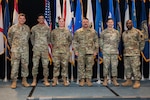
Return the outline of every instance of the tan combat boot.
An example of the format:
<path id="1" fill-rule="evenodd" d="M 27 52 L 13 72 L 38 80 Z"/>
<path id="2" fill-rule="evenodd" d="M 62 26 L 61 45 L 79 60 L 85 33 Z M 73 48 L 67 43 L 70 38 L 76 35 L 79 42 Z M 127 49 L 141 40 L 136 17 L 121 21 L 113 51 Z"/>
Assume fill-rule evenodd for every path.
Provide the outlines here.
<path id="1" fill-rule="evenodd" d="M 59 78 L 55 77 L 54 76 L 52 86 L 56 86 L 57 84 L 58 79 Z"/>
<path id="2" fill-rule="evenodd" d="M 113 78 L 112 82 L 114 86 L 119 86 L 119 83 L 117 81 L 117 77 L 113 77 Z"/>
<path id="3" fill-rule="evenodd" d="M 63 82 L 64 86 L 68 86 L 70 84 L 67 82 L 67 78 L 65 77 L 63 77 Z"/>
<path id="4" fill-rule="evenodd" d="M 50 83 L 48 81 L 48 77 L 44 77 L 44 82 L 42 83 L 46 86 L 50 86 Z"/>
<path id="5" fill-rule="evenodd" d="M 26 77 L 23 77 L 22 80 L 22 85 L 25 87 L 29 87 L 30 86 L 27 82 L 27 81 Z"/>
<path id="6" fill-rule="evenodd" d="M 136 89 L 140 88 L 140 81 L 135 81 L 134 85 L 133 86 L 134 89 Z"/>
<path id="7" fill-rule="evenodd" d="M 15 78 L 12 82 L 11 87 L 13 89 L 15 89 L 17 86 L 17 80 Z"/>
<path id="8" fill-rule="evenodd" d="M 120 85 L 124 86 L 131 86 L 132 84 L 132 80 L 128 78 L 125 82 Z"/>
<path id="9" fill-rule="evenodd" d="M 37 82 L 37 77 L 34 76 L 33 78 L 33 82 L 32 82 L 31 86 L 36 86 Z"/>
<path id="10" fill-rule="evenodd" d="M 93 85 L 90 79 L 88 78 L 87 77 L 86 82 L 88 86 L 92 86 Z"/>
<path id="11" fill-rule="evenodd" d="M 86 81 L 82 78 L 79 83 L 79 86 L 84 86 L 85 82 Z"/>
<path id="12" fill-rule="evenodd" d="M 107 77 L 104 77 L 103 86 L 107 86 L 108 82 L 107 81 Z"/>

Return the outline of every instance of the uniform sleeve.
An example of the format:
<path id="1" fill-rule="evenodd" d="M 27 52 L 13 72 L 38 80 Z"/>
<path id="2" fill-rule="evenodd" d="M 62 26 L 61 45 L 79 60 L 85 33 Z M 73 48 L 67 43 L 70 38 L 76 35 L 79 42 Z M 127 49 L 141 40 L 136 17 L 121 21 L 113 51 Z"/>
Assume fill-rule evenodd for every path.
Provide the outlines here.
<path id="1" fill-rule="evenodd" d="M 69 30 L 68 34 L 70 35 L 68 37 L 69 47 L 72 43 L 72 36 Z"/>
<path id="2" fill-rule="evenodd" d="M 78 32 L 75 32 L 74 39 L 73 38 L 73 43 L 74 51 L 77 52 L 78 52 Z"/>
<path id="3" fill-rule="evenodd" d="M 34 45 L 35 39 L 35 33 L 34 28 L 31 28 L 31 34 L 30 38 L 31 40 L 31 44 Z"/>
<path id="4" fill-rule="evenodd" d="M 13 30 L 11 26 L 8 31 L 8 41 L 11 47 L 12 44 L 13 36 Z"/>
<path id="5" fill-rule="evenodd" d="M 102 33 L 100 35 L 99 45 L 102 52 L 103 50 L 103 46 L 104 42 L 103 44 L 104 35 L 104 31 L 102 31 Z"/>
<path id="6" fill-rule="evenodd" d="M 147 24 L 143 23 L 142 22 L 141 29 L 142 34 L 143 33 L 145 40 L 148 39 L 148 29 Z"/>
<path id="7" fill-rule="evenodd" d="M 121 37 L 121 32 L 120 34 L 118 30 L 117 32 L 118 36 L 118 48 L 120 43 Z"/>
<path id="8" fill-rule="evenodd" d="M 139 42 L 140 50 L 141 52 L 144 48 L 145 44 L 145 38 L 141 31 L 139 30 L 138 29 L 139 33 L 139 37 L 137 38 L 139 38 Z"/>
<path id="9" fill-rule="evenodd" d="M 50 29 L 48 29 L 48 36 L 47 41 L 48 39 L 48 44 L 50 44 L 51 43 L 50 38 Z"/>
<path id="10" fill-rule="evenodd" d="M 28 41 L 31 36 L 31 34 L 29 26 L 27 26 L 28 37 Z"/>
<path id="11" fill-rule="evenodd" d="M 54 43 L 54 37 L 53 39 L 54 30 L 50 32 L 50 41 L 53 46 Z"/>
<path id="12" fill-rule="evenodd" d="M 94 52 L 98 53 L 99 45 L 98 41 L 99 43 L 98 38 L 96 31 L 93 33 L 95 33 L 94 38 L 95 49 Z"/>

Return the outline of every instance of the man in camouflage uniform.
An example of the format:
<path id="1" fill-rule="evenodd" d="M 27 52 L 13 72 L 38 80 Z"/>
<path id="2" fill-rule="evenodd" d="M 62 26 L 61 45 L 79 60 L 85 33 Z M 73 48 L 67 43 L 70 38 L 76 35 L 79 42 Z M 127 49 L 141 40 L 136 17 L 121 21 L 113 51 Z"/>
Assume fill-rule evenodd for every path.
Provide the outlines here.
<path id="1" fill-rule="evenodd" d="M 113 80 L 112 82 L 114 86 L 119 86 L 119 83 L 117 81 L 117 73 L 118 59 L 118 55 L 119 53 L 118 48 L 120 40 L 120 35 L 118 31 L 113 28 L 114 24 L 114 23 L 113 19 L 109 18 L 107 22 L 107 28 L 103 31 L 102 32 L 100 36 L 100 47 L 103 54 L 103 72 L 104 80 L 103 85 L 106 86 L 107 86 L 107 76 L 109 75 L 110 67 L 111 65 L 111 74 L 113 78 L 112 80 Z"/>
<path id="2" fill-rule="evenodd" d="M 25 14 L 21 13 L 22 14 L 19 14 L 18 20 L 18 24 L 16 24 L 10 27 L 8 31 L 8 41 L 11 47 L 11 67 L 12 65 L 11 73 L 11 77 L 12 81 L 11 88 L 15 89 L 17 85 L 17 80 L 19 67 L 20 59 L 21 61 L 21 76 L 23 77 L 22 81 L 22 85 L 26 87 L 30 86 L 27 82 L 26 78 L 28 75 L 28 71 L 29 55 L 29 47 L 28 42 L 30 35 L 30 30 L 28 26 L 24 24 L 26 21 Z"/>
<path id="3" fill-rule="evenodd" d="M 32 27 L 31 31 L 32 33 L 31 38 L 31 42 L 33 46 L 33 67 L 32 69 L 33 81 L 31 85 L 32 86 L 36 86 L 37 82 L 37 78 L 38 70 L 40 56 L 41 58 L 43 67 L 44 83 L 45 86 L 49 86 L 51 84 L 48 81 L 49 72 L 48 65 L 49 61 L 48 54 L 48 45 L 50 37 L 50 29 L 44 22 L 44 16 L 43 14 L 39 14 L 38 17 L 37 22 L 38 20 L 38 24 Z"/>
<path id="4" fill-rule="evenodd" d="M 127 79 L 126 82 L 122 83 L 122 86 L 130 86 L 132 85 L 132 81 L 131 78 L 133 74 L 135 81 L 135 82 L 133 86 L 133 88 L 139 88 L 140 86 L 141 73 L 140 72 L 140 53 L 144 48 L 145 43 L 144 39 L 144 35 L 141 32 L 141 31 L 133 27 L 133 24 L 131 20 L 128 20 L 126 23 L 126 25 L 128 29 L 127 31 L 123 32 L 122 36 L 124 49 L 123 52 L 124 58 L 125 74 Z"/>
<path id="5" fill-rule="evenodd" d="M 79 29 L 75 32 L 73 44 L 74 46 L 75 55 L 78 56 L 78 74 L 80 82 L 79 83 L 80 86 L 84 86 L 85 82 L 85 80 L 86 78 L 86 82 L 88 86 L 92 86 L 91 80 L 92 76 L 92 68 L 94 64 L 94 57 L 97 55 L 98 51 L 98 37 L 95 30 L 91 28 L 89 28 L 89 20 L 86 18 L 85 17 L 82 21 L 82 28 Z"/>
<path id="6" fill-rule="evenodd" d="M 72 42 L 72 38 L 71 34 L 69 30 L 65 29 L 65 22 L 63 18 L 60 18 L 58 22 L 59 27 L 56 29 L 55 29 L 51 32 L 51 36 L 50 39 L 51 37 L 52 48 L 53 62 L 54 66 L 53 73 L 53 81 L 52 86 L 56 86 L 57 85 L 58 77 L 60 73 L 59 74 L 60 70 L 60 65 L 62 68 L 61 73 L 64 83 L 63 82 L 64 86 L 68 86 L 69 85 L 67 81 L 68 73 L 68 69 L 69 53 L 70 48 L 69 50 L 69 48 Z"/>

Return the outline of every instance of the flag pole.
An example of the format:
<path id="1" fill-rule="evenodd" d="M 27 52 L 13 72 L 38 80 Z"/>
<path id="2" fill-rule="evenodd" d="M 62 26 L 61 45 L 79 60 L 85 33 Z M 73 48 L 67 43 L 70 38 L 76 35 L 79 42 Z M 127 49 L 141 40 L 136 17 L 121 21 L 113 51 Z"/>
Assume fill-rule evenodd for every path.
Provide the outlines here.
<path id="1" fill-rule="evenodd" d="M 142 62 L 141 71 L 142 79 L 140 80 L 144 80 L 143 71 L 143 59 L 142 57 Z"/>
<path id="2" fill-rule="evenodd" d="M 149 61 L 149 80 L 150 80 L 150 61 Z M 149 48 L 150 48 L 150 39 L 149 39 Z M 149 49 L 149 58 L 150 58 L 150 49 Z M 149 0 L 150 1 L 150 0 Z M 149 59 L 150 60 L 150 59 Z"/>
<path id="3" fill-rule="evenodd" d="M 98 50 L 98 54 L 97 67 L 97 79 L 98 79 L 97 83 L 100 84 L 101 84 L 100 75 L 100 65 L 99 56 L 99 52 Z"/>
<path id="4" fill-rule="evenodd" d="M 79 79 L 78 68 L 78 60 L 77 62 L 77 67 L 76 65 L 77 69 L 77 80 L 76 84 L 79 84 Z M 78 58 L 77 57 L 77 59 L 78 59 Z"/>
<path id="5" fill-rule="evenodd" d="M 100 84 L 102 83 L 100 77 L 100 59 L 99 54 L 100 52 L 98 50 L 98 55 L 97 68 L 97 79 L 98 79 L 97 83 Z"/>
<path id="6" fill-rule="evenodd" d="M 4 82 L 7 82 L 8 81 L 7 76 L 7 40 L 5 38 L 5 75 Z"/>
<path id="7" fill-rule="evenodd" d="M 71 63 L 71 82 L 75 81 L 74 80 L 73 75 L 73 67 L 74 67 Z"/>
<path id="8" fill-rule="evenodd" d="M 148 20 L 149 32 L 150 32 L 150 5 L 149 6 L 149 11 Z M 150 59 L 149 61 L 149 81 L 150 79 Z M 149 34 L 149 49 L 150 47 L 150 33 Z M 150 56 L 150 48 L 149 50 L 149 58 Z M 150 1 L 150 0 L 149 1 L 149 5 L 150 3 Z"/>

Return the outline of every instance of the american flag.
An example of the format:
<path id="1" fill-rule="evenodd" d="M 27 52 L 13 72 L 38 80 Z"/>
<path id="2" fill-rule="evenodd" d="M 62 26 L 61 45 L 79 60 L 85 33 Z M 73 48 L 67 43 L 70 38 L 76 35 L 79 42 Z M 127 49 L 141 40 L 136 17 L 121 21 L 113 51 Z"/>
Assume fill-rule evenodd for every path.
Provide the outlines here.
<path id="1" fill-rule="evenodd" d="M 51 24 L 51 15 L 50 4 L 50 0 L 45 0 L 45 14 L 44 12 L 45 18 L 45 24 L 49 26 L 50 28 Z"/>
<path id="2" fill-rule="evenodd" d="M 51 15 L 50 4 L 50 0 L 45 0 L 45 14 L 44 12 L 45 18 L 45 24 L 49 26 L 50 28 L 51 31 L 51 25 L 52 27 L 51 22 Z M 50 64 L 52 64 L 52 45 L 50 44 L 48 44 L 49 56 Z"/>

